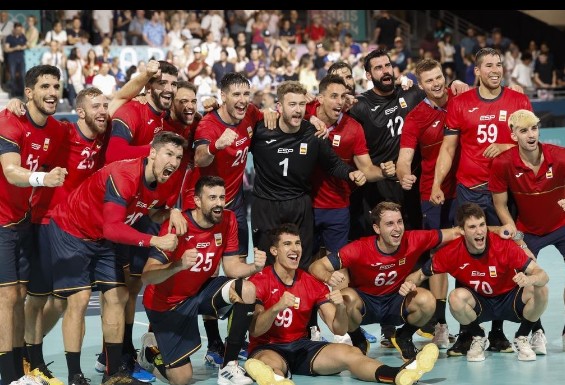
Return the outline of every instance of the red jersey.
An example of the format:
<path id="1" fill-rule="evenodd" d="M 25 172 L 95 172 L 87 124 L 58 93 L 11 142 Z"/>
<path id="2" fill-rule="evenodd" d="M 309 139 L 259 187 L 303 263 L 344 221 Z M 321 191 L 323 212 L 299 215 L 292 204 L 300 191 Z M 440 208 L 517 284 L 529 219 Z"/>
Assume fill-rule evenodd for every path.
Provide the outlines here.
<path id="1" fill-rule="evenodd" d="M 482 155 L 486 148 L 493 143 L 506 144 L 512 144 L 516 143 L 510 138 L 511 131 L 508 125 L 508 117 L 517 110 L 522 109 L 532 110 L 531 104 L 527 96 L 502 86 L 502 92 L 498 97 L 492 100 L 486 100 L 480 97 L 478 89 L 469 90 L 451 101 L 447 114 L 446 123 L 447 129 L 459 132 L 459 144 L 461 148 L 461 154 L 456 176 L 458 182 L 468 188 L 472 188 L 488 183 L 489 175 L 492 159 Z"/>
<path id="2" fill-rule="evenodd" d="M 33 172 L 40 171 L 50 171 L 56 163 L 60 144 L 67 141 L 68 130 L 64 124 L 49 116 L 44 126 L 40 127 L 33 122 L 27 112 L 25 116 L 17 117 L 6 109 L 0 113 L 0 155 L 13 152 L 19 154 L 21 159 L 21 166 Z M 0 226 L 9 226 L 21 222 L 28 214 L 33 187 L 18 187 L 8 182 L 3 171 L 0 175 Z"/>
<path id="3" fill-rule="evenodd" d="M 354 119 L 347 114 L 342 113 L 335 124 L 329 128 L 330 132 L 328 138 L 335 153 L 346 163 L 356 168 L 353 157 L 368 154 L 367 144 L 362 126 Z M 325 209 L 344 208 L 349 207 L 349 198 L 352 188 L 350 182 L 330 175 L 318 166 L 317 166 L 314 173 L 312 184 L 313 207 Z"/>
<path id="4" fill-rule="evenodd" d="M 449 95 L 448 102 L 443 108 L 434 107 L 427 98 L 418 104 L 413 110 L 409 112 L 405 120 L 400 139 L 400 148 L 409 148 L 415 150 L 419 148 L 421 156 L 420 194 L 422 201 L 428 201 L 430 198 L 434 177 L 437 160 L 444 135 L 444 129 L 447 110 L 449 101 L 453 96 Z M 441 187 L 446 199 L 451 199 L 456 197 L 456 182 L 455 173 L 459 156 L 459 148 L 453 162 L 453 164 Z"/>
<path id="5" fill-rule="evenodd" d="M 485 297 L 493 297 L 507 293 L 515 288 L 516 284 L 512 279 L 518 270 L 524 272 L 530 261 L 525 252 L 513 240 L 504 240 L 492 232 L 488 232 L 487 247 L 484 253 L 479 257 L 470 254 L 465 244 L 465 238 L 461 237 L 449 243 L 437 251 L 432 258 L 431 267 L 433 274 L 449 273 L 464 286 Z"/>
<path id="6" fill-rule="evenodd" d="M 231 202 L 242 187 L 244 170 L 246 166 L 247 156 L 254 128 L 257 122 L 263 120 L 263 115 L 253 104 L 249 104 L 245 116 L 239 124 L 231 125 L 223 122 L 216 111 L 211 112 L 202 118 L 195 132 L 194 148 L 196 148 L 201 144 L 205 144 L 214 143 L 228 127 L 239 135 L 231 146 L 217 152 L 211 164 L 205 167 L 200 168 L 201 175 L 212 175 L 221 177 L 225 180 L 226 200 L 227 205 Z"/>
<path id="7" fill-rule="evenodd" d="M 150 257 L 158 260 L 164 264 L 180 260 L 184 252 L 189 249 L 196 248 L 198 252 L 197 263 L 189 269 L 178 272 L 161 283 L 147 285 L 143 297 L 143 304 L 148 309 L 158 311 L 166 311 L 171 309 L 188 298 L 197 294 L 202 286 L 215 272 L 223 256 L 238 256 L 237 219 L 232 211 L 224 209 L 222 221 L 210 228 L 204 229 L 195 223 L 190 212 L 183 214 L 188 223 L 188 230 L 185 236 L 180 237 L 178 245 L 174 252 L 164 252 L 156 248 L 151 248 Z M 168 220 L 162 226 L 159 235 L 165 235 L 168 231 Z"/>
<path id="8" fill-rule="evenodd" d="M 66 124 L 69 134 L 69 138 L 66 143 L 62 143 L 58 149 L 60 161 L 58 165 L 67 169 L 67 173 L 63 186 L 55 188 L 41 188 L 37 189 L 32 198 L 32 222 L 39 224 L 48 224 L 53 210 L 60 203 L 66 201 L 68 195 L 101 166 L 100 162 L 103 145 L 103 135 L 93 139 L 86 138 L 80 130 L 77 124 L 68 123 Z"/>
<path id="9" fill-rule="evenodd" d="M 52 217 L 61 229 L 78 238 L 93 240 L 100 240 L 104 238 L 104 227 L 109 224 L 105 214 L 105 207 L 112 204 L 122 207 L 124 211 L 123 223 L 131 227 L 141 216 L 147 214 L 150 209 L 156 209 L 164 206 L 167 197 L 159 194 L 155 186 L 147 184 L 144 177 L 144 172 L 147 162 L 146 157 L 114 162 L 97 171 L 71 192 L 67 200 L 58 205 L 53 211 Z M 143 233 L 138 233 L 139 242 L 125 243 L 148 247 L 151 236 Z M 123 234 L 114 234 L 118 237 Z"/>
<path id="10" fill-rule="evenodd" d="M 421 254 L 437 246 L 441 241 L 441 230 L 417 230 L 415 231 L 405 231 L 400 245 L 396 252 L 389 254 L 381 252 L 378 247 L 376 235 L 361 238 L 348 244 L 340 249 L 337 255 L 341 268 L 348 268 L 350 277 L 350 287 L 357 288 L 363 292 L 374 296 L 396 293 L 406 278 L 412 271 Z"/>
<path id="11" fill-rule="evenodd" d="M 271 265 L 253 275 L 248 279 L 256 286 L 256 298 L 267 310 L 278 302 L 286 290 L 299 299 L 298 305 L 291 308 L 287 308 L 279 313 L 268 331 L 263 335 L 256 337 L 250 336 L 250 341 L 248 351 L 252 351 L 258 346 L 279 343 L 288 343 L 307 338 L 309 321 L 312 313 L 318 306 L 328 301 L 329 290 L 327 286 L 305 271 L 297 268 L 294 283 L 290 286 L 285 285 L 280 279 Z"/>
<path id="12" fill-rule="evenodd" d="M 565 225 L 565 213 L 558 207 L 557 202 L 565 197 L 565 148 L 549 144 L 539 144 L 544 158 L 536 175 L 533 170 L 526 166 L 520 157 L 518 147 L 514 147 L 494 159 L 489 182 L 489 190 L 495 193 L 510 191 L 515 200 L 518 210 L 516 225 L 519 230 L 539 236 L 543 236 Z"/>
<path id="13" fill-rule="evenodd" d="M 140 156 L 146 156 L 149 152 L 149 145 L 153 139 L 154 135 L 163 130 L 168 111 L 159 112 L 153 109 L 149 103 L 143 104 L 137 101 L 133 100 L 126 103 L 119 108 L 112 117 L 112 129 L 109 148 L 106 153 L 107 163 L 117 160 L 127 159 L 133 157 L 126 151 L 121 152 L 115 149 L 112 138 L 120 138 L 126 141 L 131 146 L 147 146 L 147 150 Z"/>

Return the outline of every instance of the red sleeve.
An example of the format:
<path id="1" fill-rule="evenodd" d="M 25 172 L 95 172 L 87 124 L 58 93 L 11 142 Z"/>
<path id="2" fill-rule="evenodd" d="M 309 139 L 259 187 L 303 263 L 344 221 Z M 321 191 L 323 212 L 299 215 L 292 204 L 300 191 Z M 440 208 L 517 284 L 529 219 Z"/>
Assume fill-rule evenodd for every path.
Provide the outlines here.
<path id="1" fill-rule="evenodd" d="M 126 140 L 120 137 L 112 136 L 109 141 L 105 156 L 106 164 L 119 160 L 129 159 L 133 159 L 148 156 L 150 151 L 150 145 L 134 146 L 130 145 Z"/>
<path id="2" fill-rule="evenodd" d="M 104 238 L 113 242 L 122 244 L 139 246 L 142 247 L 149 247 L 152 235 L 143 233 L 136 230 L 123 222 L 126 217 L 127 211 L 126 207 L 112 202 L 105 202 L 103 208 L 103 216 L 104 220 L 103 229 L 103 234 Z"/>
<path id="3" fill-rule="evenodd" d="M 418 145 L 418 123 L 416 117 L 412 114 L 409 113 L 405 121 L 403 129 L 401 134 L 400 141 L 400 148 L 405 148 L 416 149 Z"/>

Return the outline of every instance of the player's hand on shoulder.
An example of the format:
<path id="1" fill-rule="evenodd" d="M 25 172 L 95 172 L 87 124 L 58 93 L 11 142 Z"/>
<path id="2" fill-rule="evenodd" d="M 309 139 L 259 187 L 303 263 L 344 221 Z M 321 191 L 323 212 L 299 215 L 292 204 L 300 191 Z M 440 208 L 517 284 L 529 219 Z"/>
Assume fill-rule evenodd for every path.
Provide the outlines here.
<path id="1" fill-rule="evenodd" d="M 452 82 L 450 87 L 452 92 L 454 95 L 458 95 L 467 91 L 471 88 L 470 87 L 469 85 L 459 80 L 456 80 Z"/>
<path id="2" fill-rule="evenodd" d="M 68 173 L 66 169 L 67 168 L 55 167 L 50 172 L 45 175 L 44 182 L 44 186 L 49 187 L 58 187 L 63 185 L 65 180 L 65 178 Z"/>
<path id="3" fill-rule="evenodd" d="M 187 231 L 188 227 L 188 222 L 182 214 L 181 210 L 177 209 L 178 208 L 174 208 L 170 210 L 170 213 L 168 230 L 169 234 L 173 232 L 173 228 L 175 229 L 174 233 L 180 236 L 184 235 Z"/>
<path id="4" fill-rule="evenodd" d="M 197 261 L 198 255 L 197 249 L 193 248 L 185 250 L 181 257 L 181 266 L 182 270 L 186 270 L 189 269 L 195 265 Z"/>
<path id="5" fill-rule="evenodd" d="M 267 129 L 272 130 L 276 128 L 278 119 L 280 114 L 276 111 L 270 110 L 266 110 L 262 112 L 264 113 L 263 114 L 265 126 Z"/>
<path id="6" fill-rule="evenodd" d="M 21 100 L 17 98 L 13 98 L 8 101 L 8 102 L 5 107 L 8 111 L 15 115 L 19 117 L 25 115 L 26 111 L 26 107 L 25 103 Z"/>
<path id="7" fill-rule="evenodd" d="M 326 139 L 329 135 L 329 131 L 326 126 L 324 122 L 317 117 L 312 115 L 310 118 L 310 123 L 313 124 L 316 129 L 316 131 L 315 136 L 319 138 Z"/>
<path id="8" fill-rule="evenodd" d="M 254 250 L 254 262 L 255 268 L 257 272 L 261 271 L 264 267 L 267 259 L 266 252 L 255 247 Z"/>
<path id="9" fill-rule="evenodd" d="M 347 112 L 352 106 L 358 102 L 358 100 L 355 95 L 348 94 L 346 97 L 345 103 L 342 109 L 342 112 Z"/>

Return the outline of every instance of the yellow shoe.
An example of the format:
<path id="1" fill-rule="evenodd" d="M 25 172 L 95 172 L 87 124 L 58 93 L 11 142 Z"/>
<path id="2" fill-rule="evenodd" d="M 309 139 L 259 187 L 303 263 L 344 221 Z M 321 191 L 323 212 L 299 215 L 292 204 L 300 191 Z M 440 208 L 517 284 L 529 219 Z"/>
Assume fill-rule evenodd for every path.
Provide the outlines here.
<path id="1" fill-rule="evenodd" d="M 256 359 L 251 358 L 245 362 L 244 367 L 247 373 L 260 385 L 273 385 L 277 383 L 273 369 L 261 361 Z"/>
<path id="2" fill-rule="evenodd" d="M 422 375 L 432 370 L 439 356 L 439 348 L 433 343 L 429 343 L 417 354 L 415 359 L 408 361 L 402 368 L 395 378 L 395 385 L 411 385 L 419 380 Z"/>
<path id="3" fill-rule="evenodd" d="M 23 363 L 24 375 L 28 375 L 31 370 L 30 363 L 24 356 L 23 361 Z"/>
<path id="4" fill-rule="evenodd" d="M 41 366 L 29 372 L 29 374 L 38 378 L 49 385 L 65 385 L 62 381 L 57 378 L 53 376 L 52 372 L 47 368 L 47 365 L 43 364 Z"/>

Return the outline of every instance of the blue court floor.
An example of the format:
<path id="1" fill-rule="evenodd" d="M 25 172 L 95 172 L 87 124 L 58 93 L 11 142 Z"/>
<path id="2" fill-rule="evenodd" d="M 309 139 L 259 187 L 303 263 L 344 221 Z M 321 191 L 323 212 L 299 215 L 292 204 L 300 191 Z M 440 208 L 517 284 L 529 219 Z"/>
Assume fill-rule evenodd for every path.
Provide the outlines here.
<path id="1" fill-rule="evenodd" d="M 519 385 L 534 384 L 556 384 L 563 383 L 565 376 L 565 356 L 561 336 L 565 320 L 563 300 L 563 290 L 565 279 L 565 266 L 561 256 L 554 247 L 548 247 L 541 251 L 538 260 L 540 264 L 550 275 L 550 295 L 548 308 L 542 318 L 548 341 L 548 355 L 538 356 L 535 362 L 518 362 L 515 353 L 494 353 L 486 352 L 487 358 L 482 362 L 467 362 L 464 357 L 447 357 L 444 350 L 440 351 L 440 357 L 434 369 L 420 380 L 420 384 L 494 385 L 505 384 Z M 100 351 L 102 339 L 99 314 L 97 310 L 97 294 L 93 294 L 87 318 L 81 364 L 86 377 L 91 379 L 93 384 L 100 384 L 102 376 L 94 371 L 95 356 Z M 44 349 L 46 362 L 55 361 L 50 367 L 54 374 L 66 384 L 67 374 L 60 323 L 44 340 Z M 191 357 L 195 372 L 195 383 L 206 385 L 216 384 L 217 370 L 207 368 L 204 364 L 205 347 L 207 343 L 202 322 L 200 322 L 203 347 Z M 339 375 L 323 377 L 294 376 L 294 380 L 297 385 L 363 384 L 360 380 L 352 379 L 348 371 Z M 401 365 L 401 359 L 395 349 L 383 349 L 377 343 L 372 345 L 369 356 L 380 360 L 389 365 Z M 147 317 L 139 304 L 134 329 L 134 343 L 139 349 L 139 339 L 148 327 Z M 518 324 L 506 322 L 504 329 L 508 338 L 512 340 Z M 448 324 L 452 333 L 458 332 L 457 324 L 448 313 Z M 380 336 L 380 327 L 376 325 L 368 325 L 366 330 Z M 220 332 L 224 338 L 226 334 L 226 321 L 220 321 Z M 332 338 L 327 328 L 322 323 L 322 333 L 328 340 Z M 417 346 L 424 344 L 425 340 L 415 334 L 414 341 Z M 485 328 L 489 331 L 490 325 L 486 323 Z M 454 287 L 451 279 L 450 289 Z"/>

